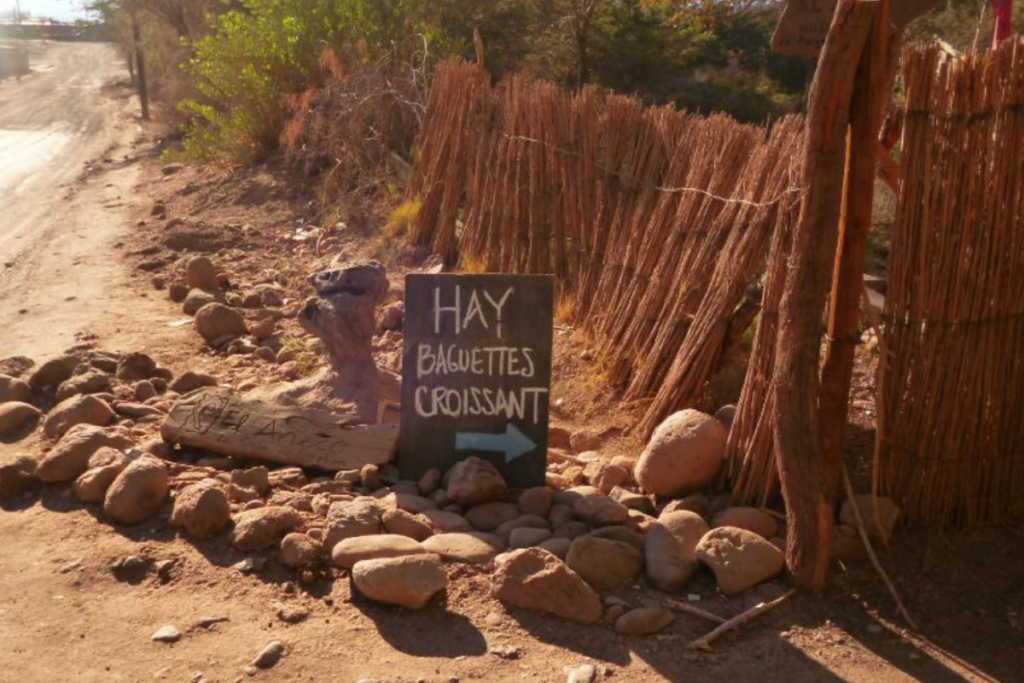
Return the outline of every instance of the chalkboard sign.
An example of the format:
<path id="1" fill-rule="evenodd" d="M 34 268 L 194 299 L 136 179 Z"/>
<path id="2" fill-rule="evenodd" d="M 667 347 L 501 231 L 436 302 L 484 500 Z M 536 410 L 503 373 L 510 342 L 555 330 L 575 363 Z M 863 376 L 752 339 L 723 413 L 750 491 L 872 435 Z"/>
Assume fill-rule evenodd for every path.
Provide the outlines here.
<path id="1" fill-rule="evenodd" d="M 416 479 L 432 467 L 444 471 L 468 456 L 478 456 L 495 464 L 513 488 L 543 485 L 545 477 L 552 345 L 553 281 L 552 276 L 518 275 L 492 275 L 414 274 L 406 276 L 402 397 L 398 465 L 402 478 Z"/>

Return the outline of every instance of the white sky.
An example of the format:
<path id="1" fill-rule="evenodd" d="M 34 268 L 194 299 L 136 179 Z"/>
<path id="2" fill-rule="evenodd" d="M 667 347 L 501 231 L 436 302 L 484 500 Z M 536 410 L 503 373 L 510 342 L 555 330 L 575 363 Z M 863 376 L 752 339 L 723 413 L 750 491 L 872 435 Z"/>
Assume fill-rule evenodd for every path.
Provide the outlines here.
<path id="1" fill-rule="evenodd" d="M 20 0 L 21 12 L 28 13 L 37 18 L 53 18 L 63 20 L 70 20 L 88 17 L 82 8 L 83 0 Z M 6 18 L 12 13 L 16 5 L 15 0 L 0 0 L 0 17 Z"/>

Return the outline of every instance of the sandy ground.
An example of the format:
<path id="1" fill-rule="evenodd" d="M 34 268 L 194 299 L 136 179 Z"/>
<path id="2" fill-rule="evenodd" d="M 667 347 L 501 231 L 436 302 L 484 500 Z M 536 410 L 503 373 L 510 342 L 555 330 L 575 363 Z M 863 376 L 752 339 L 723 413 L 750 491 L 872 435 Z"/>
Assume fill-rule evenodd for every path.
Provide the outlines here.
<path id="1" fill-rule="evenodd" d="M 684 645 L 711 626 L 685 614 L 663 633 L 649 638 L 624 638 L 605 625 L 584 627 L 504 607 L 490 596 L 487 570 L 451 567 L 448 596 L 417 613 L 380 606 L 351 595 L 347 578 L 329 575 L 305 586 L 269 552 L 253 554 L 267 564 L 251 575 L 231 567 L 247 556 L 230 549 L 224 535 L 196 544 L 173 533 L 162 518 L 130 529 L 108 525 L 95 507 L 82 507 L 66 485 L 0 511 L 0 681 L 38 682 L 63 681 L 335 681 L 340 682 L 565 681 L 565 665 L 597 664 L 598 681 L 827 681 L 1024 681 L 1024 642 L 1018 622 L 1005 623 L 1013 605 L 1022 611 L 1020 533 L 995 532 L 974 546 L 960 538 L 954 559 L 929 569 L 930 541 L 902 548 L 901 579 L 915 572 L 909 602 L 930 640 L 906 635 L 892 617 L 891 603 L 869 569 L 844 570 L 824 598 L 801 596 L 705 653 L 688 652 Z M 153 197 L 168 197 L 170 182 L 161 177 L 129 100 L 103 96 L 101 85 L 119 73 L 113 53 L 101 45 L 36 46 L 37 74 L 0 88 L 0 246 L 0 308 L 0 357 L 22 354 L 41 360 L 82 339 L 108 349 L 147 350 L 162 362 L 178 368 L 206 361 L 190 329 L 170 326 L 182 313 L 130 268 L 124 254 Z M 743 609 L 744 599 L 719 597 L 710 578 L 702 575 L 689 589 L 706 609 L 729 617 Z M 110 566 L 130 554 L 152 562 L 174 561 L 163 577 L 153 570 L 135 582 L 118 580 Z M 246 671 L 254 656 L 272 639 L 284 642 L 287 654 L 272 670 Z M 0 460 L 39 449 L 36 435 L 14 442 L 0 442 Z M 150 635 L 169 623 L 183 632 L 181 641 L 170 646 L 151 642 Z M 616 594 L 636 605 L 659 597 L 638 584 Z M 277 614 L 280 605 L 309 612 L 301 623 L 287 624 Z M 981 555 L 991 558 L 982 582 L 973 575 Z M 206 617 L 227 618 L 209 627 L 196 625 Z"/>
<path id="2" fill-rule="evenodd" d="M 0 302 L 0 327 L 5 355 L 51 356 L 78 341 L 91 340 L 114 349 L 151 347 L 176 312 L 168 304 L 139 297 L 118 252 L 117 241 L 130 229 L 128 213 L 138 173 L 137 143 L 145 138 L 138 122 L 128 114 L 126 101 L 105 97 L 102 87 L 122 74 L 123 64 L 109 46 L 93 44 L 32 43 L 33 73 L 17 82 L 11 79 L 0 82 Z M 129 318 L 119 314 L 130 297 L 132 314 Z"/>

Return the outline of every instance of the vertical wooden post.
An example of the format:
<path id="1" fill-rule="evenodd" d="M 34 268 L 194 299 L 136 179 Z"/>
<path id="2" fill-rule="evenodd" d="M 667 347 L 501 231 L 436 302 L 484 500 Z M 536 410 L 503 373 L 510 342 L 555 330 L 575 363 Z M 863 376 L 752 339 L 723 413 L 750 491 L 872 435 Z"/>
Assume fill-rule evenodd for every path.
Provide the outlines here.
<path id="1" fill-rule="evenodd" d="M 137 84 L 140 101 L 142 120 L 150 120 L 148 92 L 146 77 L 145 63 L 143 51 L 141 45 L 141 30 L 137 20 L 133 19 L 132 23 L 133 39 L 137 77 Z"/>
<path id="2" fill-rule="evenodd" d="M 889 18 L 889 0 L 880 0 L 871 33 L 859 63 L 851 107 L 844 188 L 839 229 L 839 245 L 835 257 L 828 325 L 828 336 L 823 367 L 820 404 L 823 481 L 830 500 L 835 503 L 839 490 L 848 403 L 855 351 L 859 337 L 860 303 L 867 244 L 872 218 L 876 157 L 882 110 L 889 94 L 885 87 L 888 80 Z"/>
<path id="3" fill-rule="evenodd" d="M 819 424 L 819 366 L 823 311 L 828 294 L 837 243 L 839 209 L 843 192 L 847 130 L 856 70 L 875 16 L 878 2 L 865 0 L 840 0 L 820 57 L 809 98 L 801 186 L 803 194 L 789 259 L 789 267 L 779 311 L 780 321 L 776 344 L 774 440 L 781 490 L 787 507 L 787 563 L 795 585 L 818 593 L 824 588 L 830 559 L 830 537 L 834 514 L 823 484 Z"/>

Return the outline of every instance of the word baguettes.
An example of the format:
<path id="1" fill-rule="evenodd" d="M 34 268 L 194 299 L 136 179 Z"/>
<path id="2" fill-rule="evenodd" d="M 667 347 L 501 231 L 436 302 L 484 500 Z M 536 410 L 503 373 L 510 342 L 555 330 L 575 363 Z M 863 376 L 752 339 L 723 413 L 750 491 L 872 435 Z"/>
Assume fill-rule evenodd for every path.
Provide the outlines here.
<path id="1" fill-rule="evenodd" d="M 228 388 L 205 388 L 185 395 L 176 402 L 161 428 L 161 435 L 164 441 L 201 448 L 226 455 L 333 471 L 359 468 L 366 464 L 382 464 L 391 460 L 396 450 L 398 426 L 394 424 L 356 425 L 345 424 L 345 418 L 317 411 L 285 407 L 239 398 Z"/>

